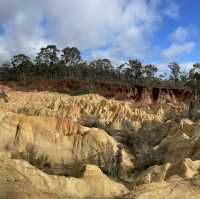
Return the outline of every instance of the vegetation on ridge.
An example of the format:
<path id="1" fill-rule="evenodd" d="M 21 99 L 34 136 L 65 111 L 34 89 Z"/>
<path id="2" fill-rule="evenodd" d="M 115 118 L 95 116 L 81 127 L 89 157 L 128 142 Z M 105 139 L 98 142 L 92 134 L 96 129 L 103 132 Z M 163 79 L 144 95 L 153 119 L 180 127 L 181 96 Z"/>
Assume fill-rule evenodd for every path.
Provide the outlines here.
<path id="1" fill-rule="evenodd" d="M 82 80 L 90 82 L 113 82 L 122 83 L 149 84 L 149 80 L 151 84 L 157 82 L 158 85 L 165 80 L 172 83 L 174 86 L 179 85 L 184 85 L 189 86 L 193 88 L 200 88 L 200 63 L 194 64 L 192 69 L 188 72 L 182 71 L 180 65 L 175 62 L 170 63 L 168 66 L 170 70 L 169 78 L 164 75 L 156 76 L 158 69 L 155 65 L 149 64 L 144 66 L 138 59 L 132 59 L 125 63 L 119 66 L 114 67 L 109 59 L 98 59 L 88 63 L 82 59 L 81 53 L 77 48 L 73 47 L 68 47 L 64 48 L 61 52 L 55 45 L 49 45 L 45 48 L 41 48 L 40 52 L 37 55 L 34 60 L 24 54 L 19 54 L 12 57 L 10 62 L 3 64 L 0 68 L 0 80 L 20 80 L 24 82 L 24 84 L 30 79 L 43 79 L 60 80 L 75 79 Z"/>

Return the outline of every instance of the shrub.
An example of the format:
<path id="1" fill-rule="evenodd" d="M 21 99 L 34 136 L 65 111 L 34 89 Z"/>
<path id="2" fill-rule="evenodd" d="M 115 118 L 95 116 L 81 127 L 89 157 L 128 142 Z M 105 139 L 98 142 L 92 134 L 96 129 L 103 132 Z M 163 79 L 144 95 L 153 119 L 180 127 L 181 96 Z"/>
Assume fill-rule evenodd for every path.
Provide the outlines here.
<path id="1" fill-rule="evenodd" d="M 99 151 L 97 154 L 90 157 L 89 162 L 98 166 L 102 169 L 103 172 L 110 176 L 114 178 L 120 176 L 121 169 L 122 153 L 122 148 L 119 144 L 118 146 L 118 150 L 115 152 L 112 145 L 109 143 L 107 143 L 101 151 L 103 151 L 103 153 L 99 153 Z"/>

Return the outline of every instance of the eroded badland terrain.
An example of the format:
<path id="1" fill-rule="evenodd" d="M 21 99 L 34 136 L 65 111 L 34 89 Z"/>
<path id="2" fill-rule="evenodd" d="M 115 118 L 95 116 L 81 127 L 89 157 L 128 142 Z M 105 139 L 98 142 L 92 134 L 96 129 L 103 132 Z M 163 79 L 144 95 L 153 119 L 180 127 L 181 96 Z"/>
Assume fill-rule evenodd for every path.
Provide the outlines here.
<path id="1" fill-rule="evenodd" d="M 113 199 L 117 198 L 142 199 L 200 199 L 200 135 L 199 110 L 197 104 L 190 105 L 194 98 L 191 91 L 183 90 L 133 87 L 135 88 L 123 88 L 105 85 L 96 85 L 97 93 L 80 94 L 81 90 L 88 89 L 89 85 L 78 84 L 77 82 L 56 82 L 45 81 L 33 83 L 27 88 L 12 82 L 0 85 L 0 199 Z"/>

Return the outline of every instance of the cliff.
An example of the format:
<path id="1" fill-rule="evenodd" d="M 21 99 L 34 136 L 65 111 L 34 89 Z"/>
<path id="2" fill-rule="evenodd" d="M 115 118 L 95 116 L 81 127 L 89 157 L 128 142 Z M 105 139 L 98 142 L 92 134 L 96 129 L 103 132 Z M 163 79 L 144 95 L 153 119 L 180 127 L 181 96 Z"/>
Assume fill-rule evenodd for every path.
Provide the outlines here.
<path id="1" fill-rule="evenodd" d="M 94 93 L 98 94 L 107 98 L 113 98 L 119 100 L 129 100 L 135 103 L 149 104 L 162 103 L 188 103 L 195 99 L 200 99 L 200 91 L 193 92 L 190 88 L 186 87 L 176 86 L 171 86 L 167 84 L 158 85 L 154 85 L 150 83 L 145 86 L 141 84 L 132 86 L 127 84 L 109 83 L 93 83 L 83 82 L 75 80 L 35 80 L 33 81 L 28 81 L 24 86 L 22 82 L 4 82 L 0 83 L 0 90 L 7 90 L 12 89 L 10 90 L 33 91 L 48 91 L 55 92 L 64 93 L 72 95 L 78 95 L 90 93 Z"/>
<path id="2" fill-rule="evenodd" d="M 30 82 L 25 86 L 19 82 L 8 82 L 0 85 L 0 107 L 0 199 L 32 199 L 39 198 L 64 199 L 68 198 L 73 199 L 134 199 L 138 198 L 161 199 L 165 197 L 172 199 L 200 198 L 200 122 L 188 116 L 196 116 L 200 110 L 194 103 L 192 107 L 194 115 L 190 115 L 188 103 L 195 97 L 189 89 L 171 89 L 135 86 L 131 88 L 116 84 L 92 84 L 73 81 L 44 81 L 39 81 Z"/>

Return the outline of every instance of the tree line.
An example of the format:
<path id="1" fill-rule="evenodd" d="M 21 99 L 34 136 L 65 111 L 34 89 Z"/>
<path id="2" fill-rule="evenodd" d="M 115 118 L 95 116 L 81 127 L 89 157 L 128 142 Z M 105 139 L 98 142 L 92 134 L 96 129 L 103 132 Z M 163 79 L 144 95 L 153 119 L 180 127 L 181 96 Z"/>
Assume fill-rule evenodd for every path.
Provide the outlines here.
<path id="1" fill-rule="evenodd" d="M 74 79 L 83 80 L 91 82 L 105 82 L 132 83 L 136 83 L 143 80 L 160 81 L 166 79 L 165 75 L 156 76 L 158 69 L 154 64 L 143 65 L 138 59 L 130 59 L 125 63 L 118 66 L 113 66 L 112 62 L 108 59 L 99 59 L 92 61 L 88 63 L 82 59 L 80 50 L 75 47 L 67 47 L 60 51 L 56 45 L 49 45 L 46 47 L 41 49 L 33 60 L 28 56 L 24 54 L 18 54 L 12 57 L 8 63 L 2 65 L 0 72 L 0 78 L 2 72 L 4 79 L 10 80 L 8 79 L 20 80 L 26 83 L 27 80 L 35 78 L 42 78 L 54 80 L 59 80 Z M 173 81 L 175 85 L 177 82 L 181 82 L 185 84 L 189 82 L 191 86 L 199 87 L 200 77 L 200 63 L 194 64 L 192 68 L 189 72 L 185 72 L 181 71 L 181 67 L 177 62 L 173 62 L 168 65 L 170 72 L 169 76 L 167 79 Z"/>

